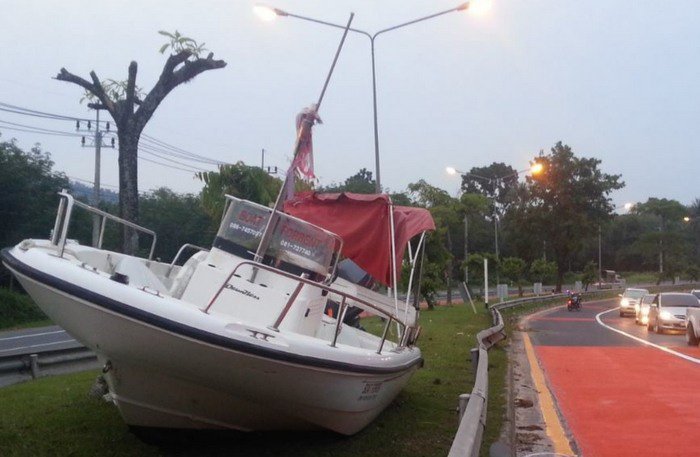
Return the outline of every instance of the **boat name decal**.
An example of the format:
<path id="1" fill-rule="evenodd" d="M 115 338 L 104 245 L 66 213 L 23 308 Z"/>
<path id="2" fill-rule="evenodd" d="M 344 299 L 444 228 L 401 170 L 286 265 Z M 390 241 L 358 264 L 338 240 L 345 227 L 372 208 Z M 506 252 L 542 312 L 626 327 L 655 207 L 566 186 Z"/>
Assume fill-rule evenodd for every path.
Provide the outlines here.
<path id="1" fill-rule="evenodd" d="M 249 291 L 248 290 L 240 289 L 230 284 L 226 284 L 226 288 L 231 290 L 235 292 L 237 292 L 257 300 L 261 299 L 256 295 Z"/>

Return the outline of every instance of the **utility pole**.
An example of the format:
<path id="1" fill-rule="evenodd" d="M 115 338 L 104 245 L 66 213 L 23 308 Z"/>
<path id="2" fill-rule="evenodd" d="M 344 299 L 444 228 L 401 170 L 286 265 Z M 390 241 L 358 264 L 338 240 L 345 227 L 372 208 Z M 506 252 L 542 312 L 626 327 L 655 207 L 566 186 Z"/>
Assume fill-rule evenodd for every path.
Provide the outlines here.
<path id="1" fill-rule="evenodd" d="M 468 218 L 466 213 L 464 219 L 464 277 L 464 281 L 465 285 L 468 284 Z"/>
<path id="2" fill-rule="evenodd" d="M 105 132 L 110 132 L 110 123 L 106 122 L 104 132 L 100 127 L 100 110 L 106 109 L 104 105 L 96 103 L 89 103 L 88 107 L 96 111 L 96 121 L 93 139 L 93 145 L 95 149 L 95 165 L 92 202 L 94 207 L 98 207 L 100 200 L 101 147 L 103 146 L 103 137 Z M 92 246 L 96 248 L 99 242 L 100 224 L 100 219 L 98 215 L 93 215 Z M 91 121 L 87 122 L 87 131 L 92 131 Z M 80 140 L 83 147 L 87 146 L 85 140 L 85 136 Z M 81 131 L 80 121 L 77 121 L 76 130 Z M 115 141 L 113 137 L 111 140 L 111 147 L 115 148 Z"/>
<path id="3" fill-rule="evenodd" d="M 266 149 L 262 148 L 262 160 L 261 167 L 264 171 L 265 169 L 265 160 L 264 162 L 265 156 L 265 150 Z"/>
<path id="4" fill-rule="evenodd" d="M 598 272 L 599 286 L 602 282 L 602 231 L 601 224 L 599 224 L 598 227 Z"/>
<path id="5" fill-rule="evenodd" d="M 498 217 L 494 208 L 493 220 L 494 218 L 494 229 L 495 251 L 495 262 L 496 262 L 494 267 L 496 271 L 496 282 L 497 286 L 500 282 L 499 271 L 499 254 L 498 231 Z"/>

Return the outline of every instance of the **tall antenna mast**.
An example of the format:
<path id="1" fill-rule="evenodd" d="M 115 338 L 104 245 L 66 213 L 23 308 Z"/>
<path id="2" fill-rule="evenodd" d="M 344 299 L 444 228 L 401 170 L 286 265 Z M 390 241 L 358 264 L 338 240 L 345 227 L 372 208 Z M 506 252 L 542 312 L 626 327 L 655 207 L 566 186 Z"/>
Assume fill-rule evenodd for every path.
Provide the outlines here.
<path id="1" fill-rule="evenodd" d="M 262 236 L 260 243 L 256 252 L 254 260 L 260 262 L 263 258 L 264 254 L 269 246 L 271 239 L 272 233 L 278 222 L 279 218 L 278 212 L 281 211 L 282 205 L 284 201 L 283 197 L 289 176 L 286 174 L 281 188 Z M 331 77 L 343 46 L 355 13 L 351 13 L 333 60 L 332 64 L 328 73 L 321 92 L 315 107 L 316 113 L 318 113 Z M 313 117 L 306 116 L 299 128 L 297 134 L 292 162 L 292 164 L 299 150 L 301 142 L 301 134 L 305 128 L 310 128 L 313 124 Z"/>

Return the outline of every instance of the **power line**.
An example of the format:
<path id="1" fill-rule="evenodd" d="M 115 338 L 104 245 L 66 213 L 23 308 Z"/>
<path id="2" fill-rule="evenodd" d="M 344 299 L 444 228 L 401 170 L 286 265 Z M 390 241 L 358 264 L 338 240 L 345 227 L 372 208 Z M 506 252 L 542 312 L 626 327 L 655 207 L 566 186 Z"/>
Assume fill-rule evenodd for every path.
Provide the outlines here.
<path id="1" fill-rule="evenodd" d="M 141 137 L 147 142 L 151 142 L 171 150 L 184 156 L 188 156 L 194 159 L 199 159 L 203 162 L 208 162 L 213 164 L 220 165 L 226 164 L 226 162 L 221 161 L 197 154 L 191 152 L 181 148 L 174 146 L 148 135 L 144 134 Z"/>
<path id="2" fill-rule="evenodd" d="M 212 165 L 219 165 L 225 163 L 219 161 L 194 154 L 188 154 L 177 152 L 172 151 L 174 150 L 164 149 L 153 143 L 150 139 L 143 138 L 142 134 L 142 140 L 140 143 L 139 147 L 143 147 L 147 148 L 152 151 L 158 152 L 169 155 L 173 157 L 179 158 L 185 160 Z"/>
<path id="3" fill-rule="evenodd" d="M 81 135 L 75 133 L 42 128 L 29 125 L 10 122 L 8 121 L 0 120 L 0 124 L 4 124 L 16 127 L 2 127 L 10 130 L 14 130 L 27 132 L 32 133 L 46 134 L 64 136 L 76 137 L 80 137 Z M 24 129 L 16 128 L 18 127 L 22 127 Z"/>
<path id="4" fill-rule="evenodd" d="M 139 157 L 139 160 L 141 160 L 152 163 L 160 165 L 166 167 L 191 173 L 196 173 L 197 171 L 198 170 L 188 169 L 182 168 L 170 165 L 160 162 L 142 157 Z"/>
<path id="5" fill-rule="evenodd" d="M 170 144 L 151 136 L 143 134 L 141 136 L 144 141 L 152 143 L 152 148 L 159 148 L 158 152 L 191 161 L 216 165 L 226 164 L 226 162 L 221 161 L 188 151 Z M 90 119 L 58 114 L 35 110 L 6 103 L 0 101 L 0 111 L 16 114 L 34 117 L 65 121 L 81 122 L 94 122 Z M 37 127 L 24 126 L 30 128 L 41 129 Z M 99 121 L 102 123 L 108 123 L 108 121 Z M 41 133 L 39 132 L 28 132 L 31 133 Z M 67 132 L 62 133 L 67 134 Z"/>
<path id="6" fill-rule="evenodd" d="M 13 113 L 18 114 L 31 116 L 36 117 L 52 119 L 56 120 L 73 121 L 90 121 L 90 119 L 76 117 L 63 115 L 44 112 L 21 107 L 1 102 L 0 103 L 0 111 L 4 111 Z"/>
<path id="7" fill-rule="evenodd" d="M 89 180 L 84 179 L 75 177 L 74 176 L 66 175 L 69 178 L 73 180 L 90 184 L 94 184 L 94 182 Z M 119 190 L 118 186 L 107 184 L 101 183 L 100 186 L 102 187 L 106 187 L 115 189 Z"/>
<path id="8" fill-rule="evenodd" d="M 194 171 L 209 171 L 209 170 L 184 163 L 178 161 L 164 156 L 159 154 L 155 152 L 150 151 L 142 146 L 139 146 L 139 152 L 154 156 L 167 161 L 173 163 L 184 166 L 190 168 Z"/>

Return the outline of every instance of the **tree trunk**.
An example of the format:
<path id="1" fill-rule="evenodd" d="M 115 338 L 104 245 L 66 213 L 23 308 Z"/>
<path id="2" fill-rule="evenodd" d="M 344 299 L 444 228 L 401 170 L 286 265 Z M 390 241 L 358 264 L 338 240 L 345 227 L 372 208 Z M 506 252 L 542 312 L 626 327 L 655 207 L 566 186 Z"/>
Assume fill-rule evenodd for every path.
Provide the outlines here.
<path id="1" fill-rule="evenodd" d="M 130 131 L 132 129 L 119 129 L 119 153 L 118 157 L 119 173 L 119 207 L 120 217 L 134 223 L 138 223 L 138 145 L 140 134 Z M 135 255 L 138 249 L 138 232 L 132 228 L 124 226 L 123 230 L 122 245 L 123 252 L 128 255 Z"/>
<path id="2" fill-rule="evenodd" d="M 564 273 L 565 271 L 565 267 L 567 263 L 567 258 L 563 257 L 557 256 L 557 279 L 555 289 L 555 293 L 561 293 L 562 289 Z"/>

